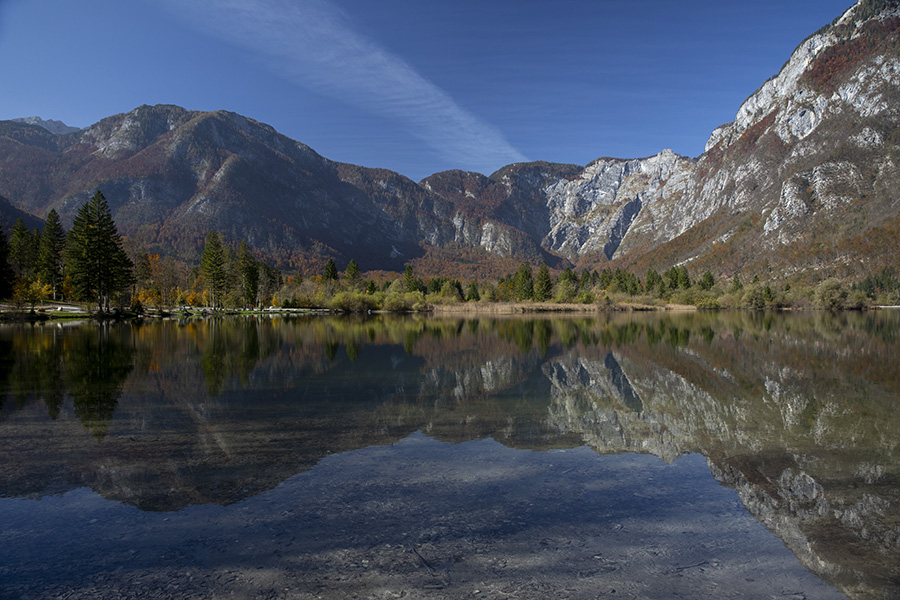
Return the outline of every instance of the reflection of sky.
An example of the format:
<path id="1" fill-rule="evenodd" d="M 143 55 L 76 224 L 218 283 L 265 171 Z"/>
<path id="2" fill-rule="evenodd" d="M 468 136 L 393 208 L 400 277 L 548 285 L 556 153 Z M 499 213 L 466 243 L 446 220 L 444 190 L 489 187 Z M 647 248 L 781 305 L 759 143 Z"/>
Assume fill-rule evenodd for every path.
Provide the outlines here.
<path id="1" fill-rule="evenodd" d="M 843 598 L 808 573 L 776 537 L 743 510 L 736 493 L 717 484 L 701 456 L 691 454 L 668 464 L 653 456 L 628 454 L 602 457 L 585 448 L 539 452 L 510 449 L 490 439 L 452 445 L 416 433 L 390 446 L 374 446 L 325 458 L 316 466 L 271 490 L 229 506 L 193 506 L 174 513 L 151 513 L 106 500 L 84 488 L 40 499 L 0 499 L 0 597 L 52 595 L 70 589 L 112 590 L 140 580 L 151 584 L 161 572 L 184 593 L 214 594 L 228 590 L 255 594 L 270 586 L 337 596 L 353 590 L 442 588 L 453 597 L 469 595 L 477 588 L 488 595 L 530 581 L 541 582 L 537 589 L 519 589 L 518 598 L 536 597 L 575 586 L 600 595 L 614 589 L 647 597 L 713 597 L 732 594 L 748 598 L 780 596 L 788 589 L 817 598 Z"/>

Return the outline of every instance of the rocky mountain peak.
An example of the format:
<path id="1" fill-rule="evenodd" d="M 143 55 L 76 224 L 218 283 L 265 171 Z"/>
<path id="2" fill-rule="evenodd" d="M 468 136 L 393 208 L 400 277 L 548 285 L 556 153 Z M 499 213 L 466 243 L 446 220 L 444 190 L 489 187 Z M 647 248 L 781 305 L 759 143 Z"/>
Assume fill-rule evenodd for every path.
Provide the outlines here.
<path id="1" fill-rule="evenodd" d="M 31 116 L 33 117 L 16 118 L 11 121 L 39 126 L 53 134 L 58 135 L 63 135 L 80 131 L 80 128 L 68 126 L 62 121 L 52 119 L 48 120 L 43 119 L 37 116 Z"/>

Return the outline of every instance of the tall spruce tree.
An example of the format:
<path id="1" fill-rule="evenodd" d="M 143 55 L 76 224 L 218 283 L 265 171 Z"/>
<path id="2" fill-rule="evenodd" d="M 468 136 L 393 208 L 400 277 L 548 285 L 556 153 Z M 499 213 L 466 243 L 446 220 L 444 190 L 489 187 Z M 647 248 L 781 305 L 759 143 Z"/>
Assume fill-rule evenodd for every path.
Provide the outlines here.
<path id="1" fill-rule="evenodd" d="M 534 282 L 531 265 L 523 262 L 518 269 L 513 280 L 514 292 L 518 300 L 531 300 L 534 295 Z"/>
<path id="2" fill-rule="evenodd" d="M 40 240 L 38 258 L 38 274 L 42 282 L 50 285 L 52 289 L 53 299 L 57 300 L 57 291 L 63 277 L 63 254 L 65 250 L 66 236 L 58 215 L 55 209 L 51 209 L 47 216 Z"/>
<path id="3" fill-rule="evenodd" d="M 347 279 L 354 282 L 358 280 L 361 276 L 361 272 L 357 262 L 353 259 L 351 259 L 345 271 L 345 275 Z"/>
<path id="4" fill-rule="evenodd" d="M 226 268 L 226 255 L 217 232 L 212 231 L 206 236 L 204 249 L 201 256 L 200 269 L 206 281 L 206 285 L 211 297 L 211 304 L 213 309 L 220 307 L 224 299 L 228 275 Z"/>
<path id="5" fill-rule="evenodd" d="M 7 298 L 12 294 L 14 278 L 15 276 L 9 262 L 9 247 L 5 233 L 0 226 L 0 298 Z"/>
<path id="6" fill-rule="evenodd" d="M 15 274 L 18 278 L 29 280 L 35 275 L 34 270 L 36 259 L 34 238 L 29 230 L 25 225 L 23 220 L 20 216 L 17 220 L 13 228 L 9 243 L 9 260 Z"/>
<path id="7" fill-rule="evenodd" d="M 413 292 L 418 291 L 418 283 L 417 279 L 414 274 L 412 266 L 413 265 L 407 264 L 404 271 L 403 283 L 403 287 L 405 292 Z"/>
<path id="8" fill-rule="evenodd" d="M 68 237 L 66 263 L 76 294 L 83 299 L 97 298 L 99 311 L 109 310 L 110 299 L 113 295 L 126 289 L 132 280 L 132 264 L 122 247 L 122 242 L 107 202 L 99 190 L 78 210 Z"/>
<path id="9" fill-rule="evenodd" d="M 329 258 L 325 266 L 323 273 L 323 278 L 326 282 L 329 281 L 337 281 L 339 277 L 337 269 L 333 259 Z"/>
<path id="10" fill-rule="evenodd" d="M 534 297 L 535 301 L 542 302 L 549 300 L 552 296 L 553 290 L 553 282 L 547 266 L 544 261 L 539 268 L 534 286 Z"/>
<path id="11" fill-rule="evenodd" d="M 240 277 L 242 294 L 246 305 L 253 306 L 257 305 L 257 297 L 259 285 L 259 267 L 257 262 L 250 250 L 248 243 L 245 241 L 241 241 L 237 253 L 237 260 Z"/>

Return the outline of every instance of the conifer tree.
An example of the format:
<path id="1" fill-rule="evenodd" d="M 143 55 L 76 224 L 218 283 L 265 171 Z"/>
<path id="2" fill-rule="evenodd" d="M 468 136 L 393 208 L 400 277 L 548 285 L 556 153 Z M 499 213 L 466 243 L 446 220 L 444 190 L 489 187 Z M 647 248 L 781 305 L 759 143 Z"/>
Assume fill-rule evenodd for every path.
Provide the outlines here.
<path id="1" fill-rule="evenodd" d="M 227 281 L 226 256 L 217 232 L 211 231 L 206 238 L 203 252 L 201 256 L 200 269 L 206 281 L 207 288 L 210 292 L 212 308 L 220 307 L 224 298 Z"/>
<path id="2" fill-rule="evenodd" d="M 480 295 L 478 289 L 477 281 L 471 281 L 467 287 L 465 297 L 466 302 L 475 302 L 480 301 Z"/>
<path id="3" fill-rule="evenodd" d="M 34 274 L 35 257 L 34 252 L 34 240 L 31 233 L 25 225 L 23 220 L 20 216 L 17 220 L 13 228 L 9 243 L 9 259 L 16 277 L 23 279 L 30 279 Z"/>
<path id="4" fill-rule="evenodd" d="M 661 275 L 655 269 L 648 269 L 645 279 L 645 288 L 648 293 L 653 293 L 655 291 L 660 294 L 665 291 L 665 283 Z"/>
<path id="5" fill-rule="evenodd" d="M 99 190 L 79 210 L 74 220 L 68 239 L 66 263 L 76 294 L 83 298 L 97 298 L 99 311 L 108 310 L 111 296 L 125 289 L 132 281 L 132 264 L 122 247 L 122 242 L 105 198 Z"/>
<path id="6" fill-rule="evenodd" d="M 355 259 L 351 259 L 345 271 L 345 275 L 347 279 L 354 282 L 358 280 L 360 276 L 361 272 L 359 267 Z"/>
<path id="7" fill-rule="evenodd" d="M 63 273 L 63 257 L 66 241 L 66 235 L 59 218 L 58 214 L 55 209 L 51 209 L 47 216 L 40 239 L 38 261 L 38 275 L 43 282 L 50 285 L 52 289 L 53 299 L 57 300 L 57 290 L 62 281 Z"/>
<path id="8" fill-rule="evenodd" d="M 534 295 L 534 282 L 531 265 L 527 263 L 522 263 L 517 271 L 513 281 L 514 287 L 514 292 L 518 300 L 531 300 Z"/>
<path id="9" fill-rule="evenodd" d="M 538 271 L 534 286 L 534 301 L 543 302 L 548 300 L 552 297 L 553 289 L 553 282 L 548 269 L 546 262 L 543 262 Z"/>
<path id="10" fill-rule="evenodd" d="M 677 277 L 678 287 L 683 289 L 687 289 L 691 287 L 691 282 L 687 268 L 684 266 L 680 266 L 677 270 Z"/>
<path id="11" fill-rule="evenodd" d="M 139 287 L 150 288 L 152 281 L 152 271 L 149 253 L 142 250 L 136 255 L 133 258 L 135 285 Z"/>
<path id="12" fill-rule="evenodd" d="M 591 274 L 589 270 L 585 268 L 582 272 L 579 282 L 579 286 L 580 290 L 589 290 L 591 286 Z"/>
<path id="13" fill-rule="evenodd" d="M 409 292 L 414 292 L 419 290 L 418 282 L 413 272 L 413 267 L 409 264 L 407 264 L 404 271 L 404 278 L 403 283 L 404 291 Z"/>
<path id="14" fill-rule="evenodd" d="M 5 233 L 0 226 L 0 298 L 6 298 L 11 295 L 13 287 L 14 274 L 9 262 L 9 247 Z"/>
<path id="15" fill-rule="evenodd" d="M 247 242 L 244 239 L 239 246 L 237 254 L 237 260 L 244 300 L 247 305 L 255 305 L 256 303 L 259 284 L 259 267 L 257 262 L 251 252 Z"/>
<path id="16" fill-rule="evenodd" d="M 325 266 L 323 273 L 323 279 L 326 281 L 337 281 L 339 277 L 337 269 L 333 259 L 329 258 Z"/>
<path id="17" fill-rule="evenodd" d="M 560 276 L 560 281 L 567 281 L 575 286 L 578 282 L 577 283 L 577 278 L 569 266 L 564 271 Z"/>

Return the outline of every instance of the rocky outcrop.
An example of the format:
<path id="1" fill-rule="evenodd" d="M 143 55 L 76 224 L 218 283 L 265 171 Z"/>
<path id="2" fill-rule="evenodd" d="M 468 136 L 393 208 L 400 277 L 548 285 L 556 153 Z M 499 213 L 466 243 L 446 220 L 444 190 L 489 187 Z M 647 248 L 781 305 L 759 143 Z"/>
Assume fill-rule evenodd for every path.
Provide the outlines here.
<path id="1" fill-rule="evenodd" d="M 12 121 L 26 124 L 39 126 L 53 134 L 60 135 L 77 132 L 81 129 L 77 127 L 72 127 L 67 125 L 61 121 L 52 119 L 48 120 L 45 120 L 37 116 L 31 116 L 33 117 L 28 117 L 12 119 Z"/>

